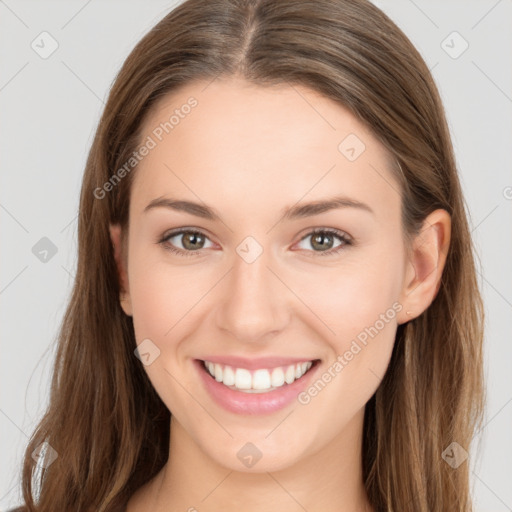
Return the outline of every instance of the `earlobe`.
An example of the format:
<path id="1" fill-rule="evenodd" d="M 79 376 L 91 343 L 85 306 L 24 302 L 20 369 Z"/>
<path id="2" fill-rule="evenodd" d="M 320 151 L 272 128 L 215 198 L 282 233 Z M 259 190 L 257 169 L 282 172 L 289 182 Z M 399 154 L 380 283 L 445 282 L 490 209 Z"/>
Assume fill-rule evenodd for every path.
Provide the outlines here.
<path id="1" fill-rule="evenodd" d="M 413 241 L 408 265 L 402 289 L 401 302 L 404 307 L 402 316 L 398 319 L 398 323 L 404 323 L 418 316 L 428 308 L 435 298 L 440 288 L 442 275 L 448 253 L 451 235 L 451 218 L 446 210 L 438 209 L 431 213 L 425 220 L 419 233 Z"/>
<path id="2" fill-rule="evenodd" d="M 119 224 L 111 225 L 109 227 L 111 241 L 113 246 L 114 256 L 118 273 L 120 286 L 120 296 L 119 298 L 122 309 L 128 316 L 132 316 L 132 310 L 128 279 L 126 268 L 126 259 L 123 251 L 122 234 L 121 226 Z"/>

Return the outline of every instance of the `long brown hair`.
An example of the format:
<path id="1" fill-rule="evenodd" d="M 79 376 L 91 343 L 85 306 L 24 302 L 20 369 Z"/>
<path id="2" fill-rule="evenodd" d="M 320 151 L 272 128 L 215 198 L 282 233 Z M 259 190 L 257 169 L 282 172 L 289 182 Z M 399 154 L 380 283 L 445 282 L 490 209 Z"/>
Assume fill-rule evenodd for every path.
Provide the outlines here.
<path id="1" fill-rule="evenodd" d="M 427 65 L 406 36 L 387 16 L 367 0 L 187 0 L 167 15 L 141 40 L 127 58 L 112 87 L 87 160 L 81 191 L 78 224 L 78 260 L 73 292 L 61 327 L 48 409 L 34 433 L 26 450 L 22 478 L 25 511 L 121 511 L 132 494 L 161 470 L 168 457 L 170 413 L 153 388 L 139 360 L 134 356 L 135 342 L 132 318 L 124 314 L 119 302 L 120 284 L 109 232 L 109 222 L 127 227 L 130 187 L 136 167 L 99 199 L 98 191 L 141 145 L 140 128 L 150 109 L 161 97 L 193 81 L 238 76 L 256 85 L 301 84 L 345 106 L 374 133 L 395 159 L 393 170 L 401 184 L 404 234 L 414 235 L 427 215 L 439 207 L 452 215 L 451 243 L 438 294 L 428 309 L 417 318 L 398 327 L 391 363 L 376 393 L 366 405 L 363 445 L 363 472 L 368 498 L 377 511 L 472 511 L 468 460 L 457 466 L 447 463 L 446 450 L 467 450 L 482 419 L 484 401 L 482 359 L 483 309 L 476 279 L 474 252 L 450 137 L 441 100 Z M 59 455 L 36 477 L 32 453 L 45 442 Z"/>

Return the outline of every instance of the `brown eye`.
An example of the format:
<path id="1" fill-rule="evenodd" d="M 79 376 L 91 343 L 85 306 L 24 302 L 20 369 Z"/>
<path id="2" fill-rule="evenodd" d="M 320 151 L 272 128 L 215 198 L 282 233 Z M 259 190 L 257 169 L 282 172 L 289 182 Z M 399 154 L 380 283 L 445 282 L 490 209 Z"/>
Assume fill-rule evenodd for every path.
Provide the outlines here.
<path id="1" fill-rule="evenodd" d="M 181 230 L 179 231 L 175 231 L 164 236 L 159 242 L 168 250 L 181 255 L 190 256 L 194 255 L 202 249 L 206 248 L 205 244 L 209 237 L 198 231 L 192 230 Z"/>
<path id="2" fill-rule="evenodd" d="M 311 243 L 312 247 L 321 250 L 328 250 L 332 248 L 334 241 L 334 237 L 332 234 L 316 233 L 313 235 L 311 235 Z"/>
<path id="3" fill-rule="evenodd" d="M 179 236 L 183 236 L 182 240 L 182 244 L 186 249 L 191 250 L 195 250 L 203 248 L 205 240 L 204 236 L 198 233 L 192 232 L 188 232 Z"/>
<path id="4" fill-rule="evenodd" d="M 352 241 L 346 234 L 341 231 L 323 228 L 324 229 L 316 229 L 304 237 L 301 241 L 301 244 L 310 238 L 310 242 L 305 244 L 312 247 L 315 255 L 332 255 L 337 253 L 343 249 L 346 245 L 352 245 Z M 334 245 L 337 238 L 341 242 L 337 245 Z M 309 249 L 306 247 L 302 247 L 302 249 Z"/>

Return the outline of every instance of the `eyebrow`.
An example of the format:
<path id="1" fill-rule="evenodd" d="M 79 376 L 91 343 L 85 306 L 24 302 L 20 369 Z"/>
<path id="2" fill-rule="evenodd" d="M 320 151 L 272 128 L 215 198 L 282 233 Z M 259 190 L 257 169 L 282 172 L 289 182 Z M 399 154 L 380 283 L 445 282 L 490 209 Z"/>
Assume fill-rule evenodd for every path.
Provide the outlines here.
<path id="1" fill-rule="evenodd" d="M 349 198 L 345 196 L 338 196 L 332 198 L 321 200 L 285 208 L 281 211 L 281 216 L 279 222 L 286 220 L 292 220 L 314 216 L 334 209 L 347 208 L 356 208 L 370 213 L 375 215 L 375 212 L 366 204 L 357 200 Z M 221 217 L 214 209 L 204 204 L 186 200 L 180 200 L 163 197 L 160 197 L 153 200 L 144 208 L 144 212 L 148 212 L 152 209 L 162 207 L 183 212 L 212 221 L 220 221 Z"/>

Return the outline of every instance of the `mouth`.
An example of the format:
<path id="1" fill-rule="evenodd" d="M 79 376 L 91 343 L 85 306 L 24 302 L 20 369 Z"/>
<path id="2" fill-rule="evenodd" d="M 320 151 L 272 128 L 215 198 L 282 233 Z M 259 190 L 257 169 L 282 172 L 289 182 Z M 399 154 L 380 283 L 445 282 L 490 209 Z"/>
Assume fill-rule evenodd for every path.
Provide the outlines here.
<path id="1" fill-rule="evenodd" d="M 259 368 L 252 370 L 241 367 L 235 367 L 227 364 L 215 363 L 211 361 L 201 360 L 204 368 L 209 375 L 218 382 L 232 390 L 247 393 L 265 393 L 276 390 L 284 386 L 290 385 L 302 378 L 314 365 L 319 363 L 318 359 L 313 360 L 306 360 L 292 364 L 288 364 L 271 368 Z"/>
<path id="2" fill-rule="evenodd" d="M 252 369 L 215 362 L 207 359 L 194 359 L 193 362 L 206 391 L 213 402 L 230 412 L 248 415 L 267 414 L 280 410 L 294 402 L 300 393 L 305 390 L 316 374 L 321 363 L 321 359 L 299 360 L 278 366 L 267 363 L 267 367 L 254 368 L 254 362 L 245 366 L 253 366 Z"/>

